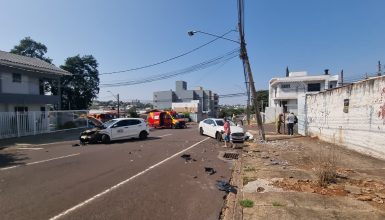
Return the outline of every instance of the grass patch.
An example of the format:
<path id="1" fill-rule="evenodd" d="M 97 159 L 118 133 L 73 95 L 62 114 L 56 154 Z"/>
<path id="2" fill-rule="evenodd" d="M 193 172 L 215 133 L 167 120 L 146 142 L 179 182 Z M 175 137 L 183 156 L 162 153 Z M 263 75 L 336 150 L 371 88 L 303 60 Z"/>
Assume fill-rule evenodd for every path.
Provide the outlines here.
<path id="1" fill-rule="evenodd" d="M 278 207 L 283 206 L 281 203 L 277 202 L 273 202 L 272 204 L 274 207 Z"/>
<path id="2" fill-rule="evenodd" d="M 246 199 L 247 200 L 242 200 L 240 201 L 240 205 L 245 208 L 250 208 L 254 206 L 254 202 L 252 200 Z"/>

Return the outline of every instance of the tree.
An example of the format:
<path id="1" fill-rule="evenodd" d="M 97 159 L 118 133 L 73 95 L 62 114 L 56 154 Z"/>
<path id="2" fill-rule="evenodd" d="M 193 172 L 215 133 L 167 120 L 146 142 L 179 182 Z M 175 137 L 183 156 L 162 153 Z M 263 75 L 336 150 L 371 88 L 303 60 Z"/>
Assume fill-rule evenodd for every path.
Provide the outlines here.
<path id="1" fill-rule="evenodd" d="M 257 91 L 257 99 L 259 103 L 259 108 L 261 112 L 264 112 L 265 107 L 268 105 L 269 93 L 269 91 L 267 90 L 261 90 Z M 255 113 L 255 109 L 254 110 L 253 108 L 252 113 Z"/>
<path id="2" fill-rule="evenodd" d="M 79 55 L 67 58 L 64 65 L 60 66 L 63 69 L 73 74 L 69 76 L 63 76 L 60 83 L 62 95 L 62 109 L 72 109 L 76 110 L 87 109 L 92 105 L 92 100 L 96 97 L 99 92 L 99 87 L 98 64 L 95 58 L 91 55 L 86 55 L 82 57 Z"/>
<path id="3" fill-rule="evenodd" d="M 29 37 L 26 37 L 20 41 L 19 45 L 14 46 L 14 48 L 9 52 L 12 53 L 29 57 L 36 58 L 43 60 L 49 63 L 53 60 L 49 58 L 44 56 L 47 52 L 47 48 L 44 44 L 35 41 Z"/>

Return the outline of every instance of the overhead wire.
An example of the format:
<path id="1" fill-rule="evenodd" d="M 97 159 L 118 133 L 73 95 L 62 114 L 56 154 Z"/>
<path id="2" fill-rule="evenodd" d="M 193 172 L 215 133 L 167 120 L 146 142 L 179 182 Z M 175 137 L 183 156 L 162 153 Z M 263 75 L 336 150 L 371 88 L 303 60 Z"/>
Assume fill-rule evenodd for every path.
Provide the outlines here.
<path id="1" fill-rule="evenodd" d="M 123 86 L 139 84 L 151 82 L 170 78 L 181 75 L 186 74 L 207 68 L 218 64 L 234 58 L 238 56 L 233 54 L 240 52 L 238 48 L 218 57 L 216 57 L 183 69 L 181 70 L 155 75 L 139 79 L 113 83 L 108 83 L 100 84 L 100 87 L 108 87 Z"/>
<path id="2" fill-rule="evenodd" d="M 112 74 L 126 72 L 139 70 L 151 67 L 165 63 L 176 59 L 187 55 L 200 49 L 216 41 L 226 35 L 230 33 L 235 30 L 231 30 L 210 41 L 191 50 L 181 54 L 168 59 L 151 64 L 145 65 L 140 67 L 136 67 L 124 70 L 109 72 L 100 73 L 99 75 Z"/>

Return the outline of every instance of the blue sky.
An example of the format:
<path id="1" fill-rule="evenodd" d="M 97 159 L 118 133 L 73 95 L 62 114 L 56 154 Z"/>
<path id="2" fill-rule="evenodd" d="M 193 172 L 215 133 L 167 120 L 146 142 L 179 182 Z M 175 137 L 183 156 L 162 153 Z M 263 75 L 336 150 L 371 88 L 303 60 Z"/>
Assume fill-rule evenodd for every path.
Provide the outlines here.
<path id="1" fill-rule="evenodd" d="M 0 0 L 0 19 L 2 23 L 0 38 L 0 50 L 8 51 L 23 38 L 27 36 L 48 46 L 48 55 L 58 67 L 69 56 L 91 54 L 98 60 L 100 73 L 123 70 L 152 64 L 178 55 L 193 49 L 213 39 L 208 35 L 199 34 L 189 37 L 186 33 L 191 30 L 199 30 L 219 35 L 236 28 L 237 22 L 236 0 L 142 0 L 138 1 L 66 0 L 57 1 L 39 0 Z M 284 76 L 286 65 L 292 71 L 307 71 L 311 74 L 322 74 L 324 69 L 330 69 L 331 74 L 338 74 L 343 68 L 346 78 L 357 78 L 366 73 L 375 73 L 379 59 L 385 65 L 385 0 L 313 0 L 245 0 L 245 31 L 248 52 L 257 89 L 267 89 L 269 80 L 273 77 Z M 114 99 L 108 91 L 119 93 L 122 100 L 152 100 L 152 91 L 175 90 L 175 80 L 186 80 L 190 89 L 200 86 L 222 95 L 243 92 L 245 91 L 242 63 L 237 57 L 210 68 L 164 80 L 144 84 L 116 87 L 102 87 L 99 96 L 100 100 Z M 218 40 L 193 53 L 165 64 L 141 70 L 115 74 L 101 75 L 101 83 L 122 82 L 183 69 L 221 55 L 238 47 L 236 43 L 223 40 Z M 245 103 L 246 97 L 220 99 L 221 104 Z M 233 32 L 225 36 L 238 41 L 238 33 Z"/>

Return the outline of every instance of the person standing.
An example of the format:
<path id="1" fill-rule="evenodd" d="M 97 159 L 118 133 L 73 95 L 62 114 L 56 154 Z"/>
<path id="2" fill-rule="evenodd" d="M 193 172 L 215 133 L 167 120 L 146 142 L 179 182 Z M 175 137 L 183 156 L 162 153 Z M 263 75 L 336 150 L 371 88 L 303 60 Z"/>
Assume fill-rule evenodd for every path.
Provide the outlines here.
<path id="1" fill-rule="evenodd" d="M 288 128 L 288 135 L 293 136 L 294 134 L 294 130 L 295 116 L 293 112 L 292 112 L 287 116 Z"/>
<path id="2" fill-rule="evenodd" d="M 281 134 L 281 126 L 283 123 L 283 115 L 284 114 L 280 113 L 277 118 L 276 121 L 276 130 L 277 134 Z"/>
<path id="3" fill-rule="evenodd" d="M 227 147 L 227 142 L 230 142 L 230 133 L 231 135 L 230 125 L 229 121 L 225 118 L 227 117 L 224 117 L 224 139 L 225 147 Z"/>

